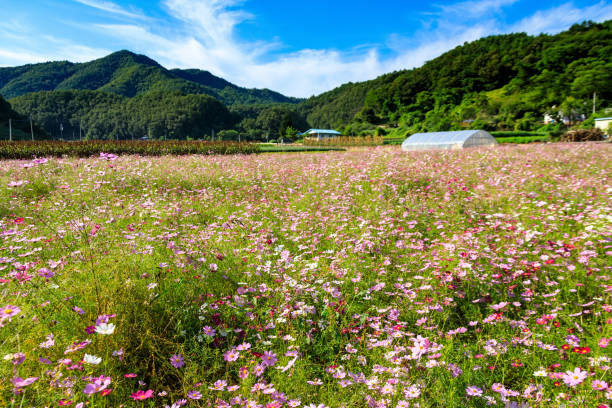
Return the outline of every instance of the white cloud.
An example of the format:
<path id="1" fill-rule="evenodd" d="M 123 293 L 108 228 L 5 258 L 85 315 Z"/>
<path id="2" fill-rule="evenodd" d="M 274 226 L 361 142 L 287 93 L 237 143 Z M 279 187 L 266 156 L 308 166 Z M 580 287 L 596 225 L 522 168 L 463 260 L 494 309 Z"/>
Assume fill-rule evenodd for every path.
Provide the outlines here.
<path id="1" fill-rule="evenodd" d="M 571 3 L 566 3 L 554 8 L 547 10 L 541 10 L 528 17 L 521 20 L 517 23 L 510 27 L 510 31 L 517 32 L 525 32 L 529 34 L 552 33 L 556 33 L 564 30 L 575 23 L 587 20 L 600 21 L 604 21 L 612 18 L 612 4 L 607 4 L 603 1 L 596 4 L 582 9 L 576 7 Z"/>
<path id="2" fill-rule="evenodd" d="M 500 12 L 503 7 L 509 6 L 517 2 L 519 0 L 468 0 L 449 5 L 436 5 L 441 11 L 440 15 L 444 15 L 447 17 L 452 14 L 454 17 L 458 16 L 462 19 L 470 18 L 474 18 L 491 15 L 493 13 Z"/>
<path id="3" fill-rule="evenodd" d="M 289 53 L 282 53 L 280 43 L 249 40 L 237 37 L 236 26 L 256 17 L 242 10 L 243 0 L 163 0 L 163 5 L 172 21 L 152 23 L 139 13 L 127 10 L 114 3 L 100 0 L 73 0 L 132 20 L 125 24 L 98 23 L 89 25 L 89 29 L 98 31 L 98 38 L 113 39 L 123 47 L 147 55 L 169 68 L 198 68 L 207 70 L 240 86 L 261 88 L 266 87 L 288 95 L 305 97 L 326 91 L 349 81 L 355 82 L 370 79 L 387 72 L 416 67 L 461 44 L 487 35 L 519 31 L 533 33 L 562 31 L 574 23 L 589 19 L 600 21 L 612 18 L 612 6 L 602 1 L 589 7 L 580 8 L 567 3 L 547 11 L 539 11 L 512 25 L 502 24 L 504 8 L 513 5 L 517 0 L 465 0 L 451 5 L 437 6 L 441 11 L 425 17 L 424 27 L 409 39 L 392 34 L 384 46 L 357 46 L 348 52 L 329 49 L 305 49 Z M 0 62 L 24 63 L 54 59 L 82 61 L 100 57 L 111 52 L 56 39 L 48 40 L 44 46 L 38 45 L 38 38 L 28 32 L 32 40 L 31 47 L 12 47 L 0 46 Z M 2 29 L 0 24 L 0 41 Z"/>
<path id="4" fill-rule="evenodd" d="M 148 19 L 145 15 L 139 12 L 126 10 L 120 6 L 114 3 L 109 1 L 97 0 L 74 0 L 75 2 L 103 11 L 113 14 L 118 15 L 125 17 L 139 19 Z"/>

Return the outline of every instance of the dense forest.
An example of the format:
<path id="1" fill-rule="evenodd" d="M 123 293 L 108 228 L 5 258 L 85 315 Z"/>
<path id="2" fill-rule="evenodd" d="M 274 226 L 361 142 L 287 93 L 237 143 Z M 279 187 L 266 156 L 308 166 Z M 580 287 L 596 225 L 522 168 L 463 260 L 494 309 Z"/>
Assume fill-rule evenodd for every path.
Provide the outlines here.
<path id="1" fill-rule="evenodd" d="M 592 113 L 592 99 L 595 92 L 599 111 L 609 106 L 612 99 L 612 20 L 601 24 L 588 22 L 572 26 L 569 30 L 556 35 L 540 35 L 536 37 L 522 33 L 492 36 L 459 46 L 418 68 L 384 75 L 372 81 L 346 85 L 307 100 L 300 106 L 308 121 L 341 129 L 348 134 L 377 125 L 401 134 L 413 132 L 473 128 L 492 130 L 535 130 L 541 126 L 544 114 L 573 122 Z"/>
<path id="2" fill-rule="evenodd" d="M 298 131 L 313 127 L 338 129 L 347 135 L 386 134 L 404 136 L 413 132 L 473 128 L 492 130 L 558 130 L 565 126 L 592 126 L 594 116 L 610 116 L 612 98 L 612 20 L 602 23 L 585 22 L 559 34 L 532 36 L 522 33 L 492 36 L 459 46 L 415 69 L 393 72 L 365 82 L 345 84 L 333 90 L 305 100 L 287 97 L 273 91 L 241 88 L 206 71 L 167 69 L 145 56 L 122 51 L 88 63 L 53 62 L 0 69 L 0 91 L 22 118 L 31 116 L 50 138 L 79 138 L 124 139 L 146 137 L 158 139 L 217 138 L 228 140 L 255 140 L 294 139 Z M 542 121 L 545 113 L 555 119 L 555 124 L 544 126 Z M 597 110 L 593 114 L 593 96 Z"/>
<path id="3" fill-rule="evenodd" d="M 0 140 L 7 140 L 12 136 L 13 140 L 30 139 L 32 132 L 42 138 L 46 138 L 46 132 L 36 124 L 30 121 L 30 118 L 19 114 L 19 113 L 12 109 L 11 105 L 0 94 Z M 12 133 L 9 129 L 9 120 L 11 120 L 11 127 Z"/>

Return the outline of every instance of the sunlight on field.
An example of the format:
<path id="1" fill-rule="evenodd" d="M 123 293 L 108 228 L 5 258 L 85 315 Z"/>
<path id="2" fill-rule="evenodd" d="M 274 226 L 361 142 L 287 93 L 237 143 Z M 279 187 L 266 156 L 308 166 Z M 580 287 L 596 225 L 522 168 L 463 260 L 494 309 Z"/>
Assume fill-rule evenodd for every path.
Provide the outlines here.
<path id="1" fill-rule="evenodd" d="M 0 356 L 0 406 L 122 406 L 267 407 L 465 407 L 504 406 L 505 401 L 530 406 L 596 406 L 611 398 L 610 381 L 612 222 L 612 144 L 549 144 L 456 151 L 403 153 L 399 148 L 380 147 L 336 152 L 228 156 L 120 157 L 109 155 L 87 159 L 39 159 L 32 161 L 0 161 Z"/>

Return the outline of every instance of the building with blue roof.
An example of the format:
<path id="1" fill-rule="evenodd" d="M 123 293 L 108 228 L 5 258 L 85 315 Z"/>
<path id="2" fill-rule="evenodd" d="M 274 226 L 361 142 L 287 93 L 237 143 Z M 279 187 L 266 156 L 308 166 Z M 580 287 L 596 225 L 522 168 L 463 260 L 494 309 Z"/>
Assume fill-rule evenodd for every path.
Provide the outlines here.
<path id="1" fill-rule="evenodd" d="M 402 150 L 410 150 L 459 149 L 471 147 L 494 146 L 498 144 L 495 138 L 489 133 L 482 130 L 464 130 L 462 131 L 452 131 L 424 133 L 416 133 L 407 138 L 402 144 Z"/>
<path id="2" fill-rule="evenodd" d="M 327 129 L 310 129 L 302 133 L 299 133 L 300 136 L 302 136 L 310 138 L 315 138 L 319 140 L 321 139 L 339 136 L 341 136 L 341 133 L 335 130 Z"/>

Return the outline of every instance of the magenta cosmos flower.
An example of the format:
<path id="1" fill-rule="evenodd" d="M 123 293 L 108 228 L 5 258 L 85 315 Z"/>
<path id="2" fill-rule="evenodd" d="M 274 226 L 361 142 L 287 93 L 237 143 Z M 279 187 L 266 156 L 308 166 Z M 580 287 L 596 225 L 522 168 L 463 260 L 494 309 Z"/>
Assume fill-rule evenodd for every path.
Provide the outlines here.
<path id="1" fill-rule="evenodd" d="M 129 396 L 134 400 L 143 400 L 147 399 L 152 398 L 154 394 L 153 390 L 148 389 L 147 391 L 139 390 L 135 393 L 133 393 Z"/>

